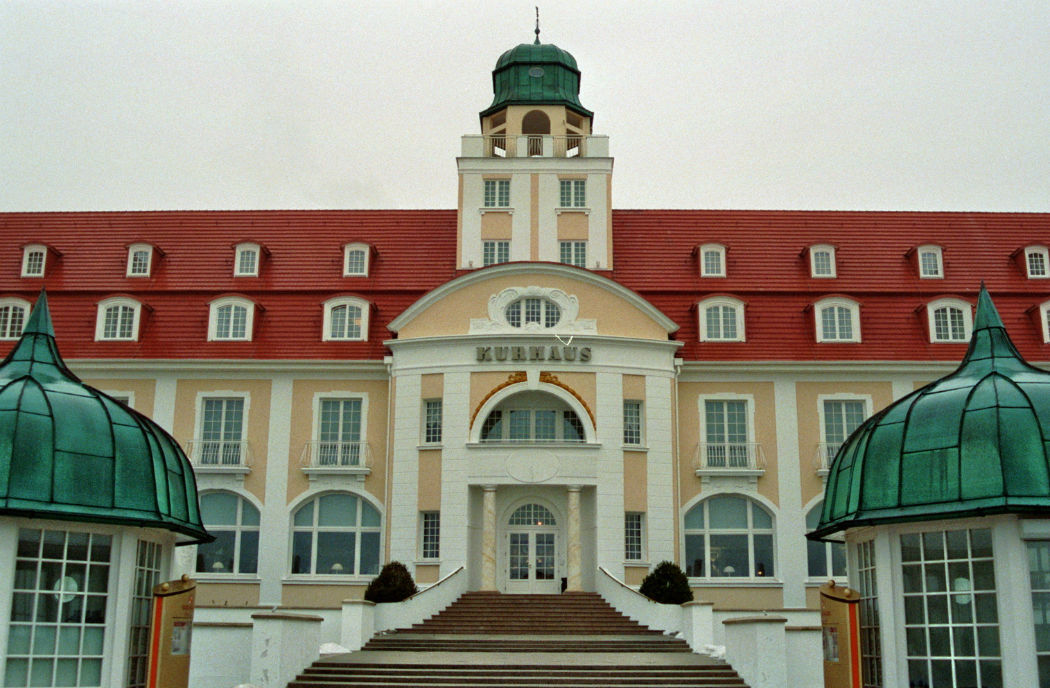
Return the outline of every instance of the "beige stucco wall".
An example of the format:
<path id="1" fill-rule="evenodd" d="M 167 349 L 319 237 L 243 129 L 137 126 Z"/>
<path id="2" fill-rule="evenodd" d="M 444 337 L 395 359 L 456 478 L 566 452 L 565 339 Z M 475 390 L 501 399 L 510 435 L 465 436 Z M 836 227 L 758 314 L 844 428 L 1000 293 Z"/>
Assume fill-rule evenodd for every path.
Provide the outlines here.
<path id="1" fill-rule="evenodd" d="M 557 233 L 559 241 L 580 240 L 587 240 L 589 236 L 589 218 L 587 214 L 581 211 L 577 212 L 571 211 L 561 211 L 557 217 Z"/>
<path id="2" fill-rule="evenodd" d="M 311 584 L 286 584 L 282 586 L 282 608 L 320 609 L 340 608 L 342 600 L 349 599 L 362 599 L 368 583 L 353 585 L 335 584 L 331 585 Z"/>
<path id="3" fill-rule="evenodd" d="M 468 334 L 471 318 L 488 318 L 487 308 L 490 297 L 510 287 L 536 286 L 562 289 L 568 294 L 577 296 L 580 306 L 579 319 L 596 319 L 599 335 L 667 341 L 667 331 L 640 309 L 622 299 L 614 298 L 609 290 L 595 284 L 587 283 L 556 275 L 523 273 L 515 275 L 502 275 L 467 285 L 428 307 L 398 331 L 398 339 Z"/>
<path id="4" fill-rule="evenodd" d="M 695 601 L 712 602 L 716 610 L 771 610 L 783 608 L 783 593 L 780 587 L 726 587 L 722 588 L 710 587 L 694 587 L 692 589 Z"/>
<path id="5" fill-rule="evenodd" d="M 259 584 L 209 583 L 199 583 L 197 587 L 196 602 L 197 607 L 223 607 L 236 608 L 253 607 L 259 604 Z"/>
<path id="6" fill-rule="evenodd" d="M 522 120 L 527 113 L 536 110 L 542 111 L 548 116 L 552 135 L 565 135 L 568 131 L 566 127 L 566 107 L 557 105 L 511 105 L 501 112 L 506 112 L 505 128 L 501 124 L 501 131 L 510 134 L 520 134 L 522 130 Z M 482 121 L 482 132 L 487 135 L 491 130 L 492 114 Z M 591 122 L 589 118 L 581 116 L 582 125 L 580 133 L 589 134 Z"/>
<path id="7" fill-rule="evenodd" d="M 272 385 L 270 380 L 232 380 L 193 379 L 178 381 L 176 387 L 175 409 L 172 434 L 184 447 L 198 435 L 197 418 L 199 412 L 197 400 L 202 395 L 220 397 L 226 394 L 239 395 L 248 393 L 244 438 L 249 442 L 251 469 L 244 479 L 244 488 L 260 500 L 264 500 Z"/>
<path id="8" fill-rule="evenodd" d="M 510 240 L 512 237 L 512 216 L 510 212 L 498 211 L 487 211 L 481 215 L 481 240 Z"/>
<path id="9" fill-rule="evenodd" d="M 440 511 L 442 486 L 441 481 L 441 450 L 421 450 L 419 454 L 418 481 L 418 510 L 423 511 Z"/>
<path id="10" fill-rule="evenodd" d="M 625 565 L 624 572 L 624 581 L 627 585 L 634 586 L 639 586 L 642 582 L 649 571 L 648 566 L 641 566 Z"/>
<path id="11" fill-rule="evenodd" d="M 415 581 L 419 584 L 428 584 L 438 582 L 440 573 L 440 566 L 436 564 L 423 564 L 415 566 Z"/>
<path id="12" fill-rule="evenodd" d="M 387 470 L 386 463 L 386 448 L 388 409 L 387 396 L 388 386 L 386 380 L 297 380 L 293 382 L 292 401 L 293 414 L 290 432 L 287 499 L 290 503 L 309 488 L 309 479 L 302 471 L 301 460 L 307 443 L 316 439 L 316 423 L 314 401 L 319 395 L 329 395 L 333 397 L 359 395 L 367 395 L 366 425 L 362 434 L 370 449 L 371 471 L 364 481 L 364 489 L 380 503 L 384 503 Z"/>
<path id="13" fill-rule="evenodd" d="M 823 492 L 824 484 L 816 472 L 816 459 L 818 444 L 823 441 L 820 425 L 819 396 L 841 395 L 845 398 L 850 395 L 870 396 L 872 405 L 869 411 L 873 413 L 887 406 L 892 400 L 892 384 L 888 382 L 865 382 L 855 383 L 833 382 L 799 382 L 795 385 L 798 426 L 798 443 L 800 460 L 802 503 L 806 504 Z"/>
<path id="14" fill-rule="evenodd" d="M 84 383 L 107 393 L 117 394 L 124 393 L 131 393 L 133 397 L 132 407 L 137 411 L 152 418 L 154 408 L 156 381 L 151 379 L 108 379 L 83 379 Z"/>
<path id="15" fill-rule="evenodd" d="M 645 377 L 641 375 L 622 375 L 623 398 L 626 400 L 636 400 L 645 401 Z"/>
<path id="16" fill-rule="evenodd" d="M 648 510 L 647 503 L 647 456 L 645 452 L 629 452 L 624 452 L 624 511 L 646 512 Z"/>
<path id="17" fill-rule="evenodd" d="M 754 437 L 750 440 L 760 443 L 766 466 L 765 472 L 758 480 L 758 493 L 775 504 L 779 504 L 778 485 L 778 467 L 776 446 L 776 418 L 772 382 L 684 382 L 679 385 L 679 402 L 678 406 L 681 497 L 679 508 L 701 493 L 701 479 L 696 476 L 693 460 L 700 438 L 700 396 L 726 394 L 749 396 L 753 399 L 754 427 Z"/>
<path id="18" fill-rule="evenodd" d="M 439 399 L 443 397 L 444 389 L 444 379 L 443 374 L 426 374 L 421 376 L 421 399 Z"/>

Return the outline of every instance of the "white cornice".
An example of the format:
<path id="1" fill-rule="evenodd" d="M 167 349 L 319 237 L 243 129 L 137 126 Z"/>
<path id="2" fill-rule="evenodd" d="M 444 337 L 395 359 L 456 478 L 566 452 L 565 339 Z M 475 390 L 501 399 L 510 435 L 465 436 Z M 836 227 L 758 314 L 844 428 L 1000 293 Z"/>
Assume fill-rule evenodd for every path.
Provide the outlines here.
<path id="1" fill-rule="evenodd" d="M 148 373 L 169 372 L 230 375 L 235 374 L 259 374 L 267 376 L 273 373 L 288 372 L 300 374 L 330 375 L 335 374 L 387 374 L 387 364 L 382 360 L 300 360 L 262 359 L 90 359 L 65 358 L 65 362 L 76 374 L 83 375 L 95 372 Z"/>

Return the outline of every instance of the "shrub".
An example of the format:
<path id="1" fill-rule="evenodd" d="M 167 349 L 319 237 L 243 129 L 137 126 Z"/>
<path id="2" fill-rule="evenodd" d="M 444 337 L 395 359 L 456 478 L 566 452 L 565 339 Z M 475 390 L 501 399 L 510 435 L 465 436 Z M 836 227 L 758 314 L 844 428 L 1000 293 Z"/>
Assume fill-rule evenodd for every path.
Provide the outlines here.
<path id="1" fill-rule="evenodd" d="M 376 603 L 399 602 L 415 594 L 418 590 L 407 568 L 401 562 L 393 561 L 383 566 L 382 570 L 369 584 L 364 594 L 365 599 Z"/>
<path id="2" fill-rule="evenodd" d="M 645 577 L 639 590 L 642 594 L 656 602 L 666 604 L 680 604 L 693 600 L 693 595 L 684 572 L 675 564 L 669 561 L 663 561 Z"/>

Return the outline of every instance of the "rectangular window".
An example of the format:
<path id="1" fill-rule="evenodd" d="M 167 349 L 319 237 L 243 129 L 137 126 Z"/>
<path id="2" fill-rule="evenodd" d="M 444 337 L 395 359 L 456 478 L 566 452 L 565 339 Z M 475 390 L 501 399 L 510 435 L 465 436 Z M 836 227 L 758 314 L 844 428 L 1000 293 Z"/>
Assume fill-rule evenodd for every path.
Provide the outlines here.
<path id="1" fill-rule="evenodd" d="M 150 273 L 151 251 L 147 249 L 137 249 L 132 251 L 128 272 L 128 276 L 149 276 Z"/>
<path id="2" fill-rule="evenodd" d="M 904 618 L 909 685 L 954 686 L 1002 685 L 998 613 L 991 529 L 971 529 L 902 534 L 900 540 L 905 620 Z"/>
<path id="3" fill-rule="evenodd" d="M 319 406 L 318 465 L 325 466 L 361 466 L 362 443 L 361 438 L 362 401 L 359 397 L 352 399 L 322 399 Z"/>
<path id="4" fill-rule="evenodd" d="M 628 561 L 641 561 L 644 557 L 644 544 L 643 531 L 644 514 L 641 512 L 625 512 L 625 559 Z"/>
<path id="5" fill-rule="evenodd" d="M 925 250 L 920 252 L 920 276 L 924 278 L 932 278 L 941 277 L 940 253 L 932 250 Z"/>
<path id="6" fill-rule="evenodd" d="M 705 400 L 706 458 L 706 467 L 724 467 L 745 468 L 749 467 L 749 453 L 747 407 L 747 400 Z"/>
<path id="7" fill-rule="evenodd" d="M 875 563 L 874 540 L 858 543 L 857 549 L 859 606 L 862 682 L 863 688 L 883 688 L 882 674 L 880 628 Z"/>
<path id="8" fill-rule="evenodd" d="M 128 658 L 128 676 L 126 688 L 146 688 L 149 653 L 150 613 L 153 598 L 152 589 L 161 579 L 161 545 L 140 539 L 138 546 L 135 573 L 135 586 L 132 592 L 132 608 Z"/>
<path id="9" fill-rule="evenodd" d="M 564 208 L 567 207 L 586 207 L 586 180 L 582 179 L 575 179 L 573 180 L 560 180 L 560 206 Z"/>
<path id="10" fill-rule="evenodd" d="M 497 180 L 484 180 L 484 207 L 492 208 L 495 207 L 509 207 L 509 195 L 510 179 L 499 179 Z"/>
<path id="11" fill-rule="evenodd" d="M 705 339 L 710 340 L 739 340 L 737 329 L 737 309 L 729 305 L 715 305 L 705 308 L 705 322 L 706 326 Z"/>
<path id="12" fill-rule="evenodd" d="M 1050 541 L 1031 541 L 1027 544 L 1032 601 L 1035 630 L 1038 671 L 1040 678 L 1040 686 L 1050 685 Z"/>
<path id="13" fill-rule="evenodd" d="M 560 253 L 560 262 L 578 267 L 585 268 L 587 260 L 587 241 L 561 241 L 559 245 Z"/>
<path id="14" fill-rule="evenodd" d="M 440 556 L 440 512 L 436 511 L 425 511 L 421 513 L 421 532 L 420 553 L 422 559 L 438 559 Z"/>
<path id="15" fill-rule="evenodd" d="M 199 445 L 199 464 L 204 465 L 241 465 L 243 450 L 244 398 L 209 398 L 203 400 L 200 440 Z"/>
<path id="16" fill-rule="evenodd" d="M 5 305 L 0 307 L 0 339 L 16 339 L 22 334 L 27 308 L 20 305 Z"/>
<path id="17" fill-rule="evenodd" d="M 641 409 L 642 405 L 642 401 L 626 400 L 623 403 L 623 443 L 626 445 L 641 445 L 642 441 Z"/>
<path id="18" fill-rule="evenodd" d="M 122 305 L 108 306 L 104 312 L 102 339 L 109 340 L 134 340 L 134 308 Z"/>
<path id="19" fill-rule="evenodd" d="M 1046 249 L 1037 249 L 1026 252 L 1028 273 L 1028 278 L 1042 278 L 1050 276 L 1050 272 L 1048 272 L 1047 259 L 1047 253 Z"/>
<path id="20" fill-rule="evenodd" d="M 254 248 L 240 248 L 237 253 L 237 269 L 235 274 L 238 276 L 255 276 L 258 272 L 258 251 Z"/>
<path id="21" fill-rule="evenodd" d="M 708 249 L 703 252 L 703 265 L 702 276 L 723 276 L 725 274 L 722 263 L 722 251 L 715 249 Z"/>
<path id="22" fill-rule="evenodd" d="M 962 309 L 950 307 L 943 307 L 934 310 L 935 341 L 965 341 L 966 337 L 964 316 Z"/>
<path id="23" fill-rule="evenodd" d="M 22 273 L 22 277 L 36 277 L 44 275 L 46 253 L 44 249 L 40 248 L 26 248 L 24 255 Z"/>
<path id="24" fill-rule="evenodd" d="M 823 440 L 824 444 L 822 455 L 825 467 L 830 466 L 831 461 L 847 438 L 863 423 L 866 415 L 866 406 L 864 401 L 858 400 L 824 400 L 823 405 L 823 417 L 824 425 Z"/>
<path id="25" fill-rule="evenodd" d="M 483 241 L 483 265 L 486 266 L 509 262 L 509 241 Z"/>
<path id="26" fill-rule="evenodd" d="M 18 532 L 17 552 L 13 553 L 15 566 L 11 597 L 10 623 L 6 651 L 5 686 L 103 686 L 102 668 L 109 609 L 107 587 L 110 571 L 112 540 L 110 535 L 83 532 L 21 528 Z"/>
<path id="27" fill-rule="evenodd" d="M 442 439 L 442 399 L 433 399 L 424 401 L 424 443 L 431 444 L 441 443 Z"/>

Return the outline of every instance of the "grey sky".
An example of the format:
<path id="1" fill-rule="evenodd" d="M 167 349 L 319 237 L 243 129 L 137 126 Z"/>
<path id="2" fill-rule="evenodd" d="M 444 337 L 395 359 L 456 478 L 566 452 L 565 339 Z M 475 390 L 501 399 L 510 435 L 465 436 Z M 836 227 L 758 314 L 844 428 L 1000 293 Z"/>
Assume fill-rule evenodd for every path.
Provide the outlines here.
<path id="1" fill-rule="evenodd" d="M 270 208 L 455 208 L 460 136 L 478 133 L 478 112 L 491 103 L 491 70 L 501 51 L 532 39 L 535 0 L 498 2 L 171 2 L 5 1 L 0 4 L 0 210 L 88 210 Z M 608 135 L 615 160 L 614 207 L 1050 211 L 1050 1 L 907 0 L 795 2 L 724 0 L 717 2 L 568 2 L 540 4 L 542 38 L 573 53 L 582 71 L 581 102 L 596 113 L 595 132 Z"/>

